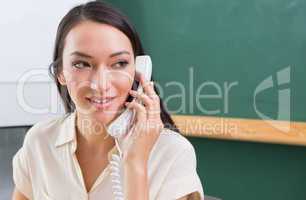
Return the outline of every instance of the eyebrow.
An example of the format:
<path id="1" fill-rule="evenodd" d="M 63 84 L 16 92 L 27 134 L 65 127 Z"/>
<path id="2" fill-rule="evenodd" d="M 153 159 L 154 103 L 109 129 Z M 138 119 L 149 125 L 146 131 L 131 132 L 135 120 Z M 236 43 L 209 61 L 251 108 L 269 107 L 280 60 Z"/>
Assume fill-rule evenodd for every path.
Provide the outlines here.
<path id="1" fill-rule="evenodd" d="M 70 54 L 71 55 L 75 55 L 88 58 L 92 58 L 93 57 L 89 55 L 82 52 L 76 51 Z M 127 51 L 121 51 L 113 53 L 110 55 L 110 57 L 114 57 L 122 54 L 126 54 L 130 55 L 131 54 Z"/>

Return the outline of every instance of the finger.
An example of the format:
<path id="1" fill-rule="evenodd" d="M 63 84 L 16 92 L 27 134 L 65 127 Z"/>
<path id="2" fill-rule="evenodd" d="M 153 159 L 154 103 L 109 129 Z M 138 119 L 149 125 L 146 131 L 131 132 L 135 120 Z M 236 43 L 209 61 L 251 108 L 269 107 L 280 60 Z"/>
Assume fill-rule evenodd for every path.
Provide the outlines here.
<path id="1" fill-rule="evenodd" d="M 160 135 L 160 134 L 164 128 L 164 123 L 163 125 L 162 121 L 154 123 L 154 125 L 153 129 L 155 134 Z"/>
<path id="2" fill-rule="evenodd" d="M 149 110 L 153 108 L 152 107 L 154 106 L 154 103 L 152 99 L 146 95 L 147 94 L 142 93 L 132 90 L 130 90 L 129 93 L 134 97 L 142 101 L 146 107 L 148 111 Z"/>
<path id="3" fill-rule="evenodd" d="M 151 98 L 155 96 L 153 95 L 157 95 L 156 94 L 153 87 L 153 82 L 150 81 L 145 79 L 144 75 L 136 71 L 136 77 L 137 79 L 140 83 L 144 90 L 144 94 L 145 93 Z"/>
<path id="4" fill-rule="evenodd" d="M 160 109 L 159 102 L 155 102 L 145 94 L 143 93 L 138 92 L 131 90 L 130 93 L 133 97 L 137 98 L 137 100 L 139 99 L 140 101 L 144 103 L 145 107 L 147 110 L 147 117 L 150 118 L 157 116 L 159 116 L 160 112 Z"/>
<path id="5" fill-rule="evenodd" d="M 154 121 L 148 121 L 148 125 L 147 125 L 150 131 L 148 131 L 152 134 L 152 138 L 153 137 L 159 136 L 164 128 L 164 125 L 161 120 L 156 120 Z"/>
<path id="6" fill-rule="evenodd" d="M 145 122 L 147 119 L 147 115 L 146 108 L 142 105 L 134 100 L 131 102 L 127 102 L 124 104 L 128 107 L 127 108 L 135 109 L 136 113 L 136 121 L 139 122 Z"/>
<path id="7" fill-rule="evenodd" d="M 149 81 L 145 79 L 144 75 L 136 71 L 136 78 L 144 88 L 144 91 L 146 95 L 150 97 L 153 101 L 154 106 L 148 110 L 148 117 L 160 116 L 160 98 L 156 93 L 154 89 L 154 83 L 153 81 L 149 82 Z"/>

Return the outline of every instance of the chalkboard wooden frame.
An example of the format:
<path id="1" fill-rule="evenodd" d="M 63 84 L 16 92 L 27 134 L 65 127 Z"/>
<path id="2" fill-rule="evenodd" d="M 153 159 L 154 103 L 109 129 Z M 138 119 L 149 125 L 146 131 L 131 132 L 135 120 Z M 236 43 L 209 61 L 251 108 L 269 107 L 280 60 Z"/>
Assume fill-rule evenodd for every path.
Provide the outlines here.
<path id="1" fill-rule="evenodd" d="M 281 121 L 277 120 L 273 121 L 272 120 L 268 121 L 255 119 L 233 118 L 216 117 L 212 117 L 191 115 L 172 115 L 173 119 L 180 130 L 185 136 L 203 137 L 219 139 L 234 140 L 258 142 L 269 143 L 284 144 L 293 145 L 306 146 L 306 122 Z"/>

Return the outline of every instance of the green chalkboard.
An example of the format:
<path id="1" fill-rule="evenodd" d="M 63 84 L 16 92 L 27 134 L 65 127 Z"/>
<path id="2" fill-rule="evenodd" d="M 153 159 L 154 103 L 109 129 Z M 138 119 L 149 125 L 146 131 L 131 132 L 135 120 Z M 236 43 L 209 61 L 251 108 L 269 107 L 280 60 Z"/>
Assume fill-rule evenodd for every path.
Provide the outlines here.
<path id="1" fill-rule="evenodd" d="M 112 4 L 119 8 L 128 15 L 137 28 L 147 53 L 153 58 L 153 76 L 161 87 L 163 92 L 162 97 L 166 104 L 169 111 L 173 114 L 202 115 L 261 119 L 265 116 L 274 119 L 283 120 L 306 121 L 306 77 L 306 0 L 135 0 L 131 1 L 121 0 L 107 0 Z M 234 141 L 226 141 L 202 138 L 189 138 L 196 150 L 198 163 L 198 171 L 204 186 L 205 193 L 226 200 L 285 200 L 306 199 L 306 172 L 306 151 L 304 147 Z M 199 100 L 201 106 L 210 111 L 219 111 L 214 113 L 204 112 L 196 103 L 196 90 L 204 83 L 212 83 L 205 88 L 204 94 L 214 94 L 221 91 L 222 98 L 215 96 L 211 99 L 207 98 Z M 186 91 L 184 104 L 182 98 L 168 98 L 181 92 L 181 84 Z M 234 85 L 229 91 L 227 97 L 224 88 L 225 83 Z M 254 103 L 254 93 L 257 98 Z M 228 102 L 225 107 L 224 101 Z"/>
<path id="2" fill-rule="evenodd" d="M 283 120 L 306 121 L 306 89 L 306 58 L 306 1 L 302 0 L 229 0 L 135 0 L 131 1 L 119 0 L 109 0 L 109 2 L 118 7 L 129 16 L 140 34 L 147 53 L 151 55 L 154 66 L 153 76 L 163 90 L 162 95 L 169 111 L 174 114 L 203 115 L 262 119 L 264 115 L 272 119 Z M 273 83 L 272 87 L 262 90 L 260 83 L 269 78 L 272 80 L 263 86 Z M 278 71 L 280 75 L 289 76 L 278 79 Z M 197 94 L 206 95 L 200 98 Z M 183 94 L 181 86 L 185 88 Z M 254 102 L 254 93 L 257 97 Z M 215 96 L 208 98 L 210 94 Z M 258 87 L 259 93 L 255 92 Z"/>
<path id="3" fill-rule="evenodd" d="M 306 161 L 305 157 L 306 153 L 306 148 L 303 147 L 271 144 L 231 141 L 214 140 L 203 138 L 188 138 L 196 148 L 199 174 L 203 183 L 206 194 L 222 198 L 224 200 L 302 200 L 306 199 L 306 192 L 305 188 L 306 182 L 306 172 L 305 174 Z"/>

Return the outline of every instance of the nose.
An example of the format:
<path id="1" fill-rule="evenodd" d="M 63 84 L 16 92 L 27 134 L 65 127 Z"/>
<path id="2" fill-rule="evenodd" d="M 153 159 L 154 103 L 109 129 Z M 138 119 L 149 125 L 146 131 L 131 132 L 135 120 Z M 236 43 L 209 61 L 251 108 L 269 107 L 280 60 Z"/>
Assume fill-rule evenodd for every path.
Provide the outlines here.
<path id="1" fill-rule="evenodd" d="M 90 88 L 101 94 L 105 94 L 109 89 L 111 84 L 111 74 L 109 70 L 105 67 L 98 67 L 98 69 L 93 71 L 90 82 Z"/>

